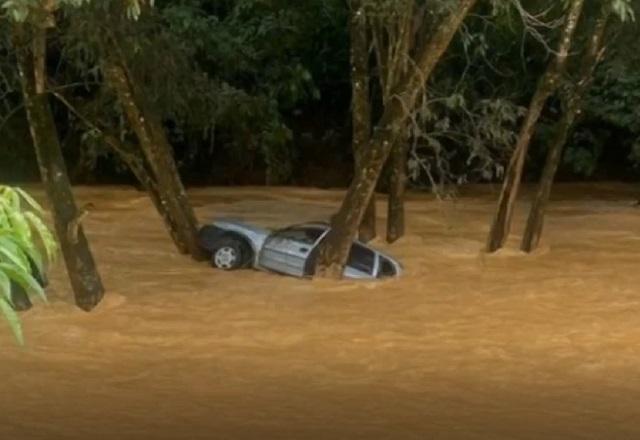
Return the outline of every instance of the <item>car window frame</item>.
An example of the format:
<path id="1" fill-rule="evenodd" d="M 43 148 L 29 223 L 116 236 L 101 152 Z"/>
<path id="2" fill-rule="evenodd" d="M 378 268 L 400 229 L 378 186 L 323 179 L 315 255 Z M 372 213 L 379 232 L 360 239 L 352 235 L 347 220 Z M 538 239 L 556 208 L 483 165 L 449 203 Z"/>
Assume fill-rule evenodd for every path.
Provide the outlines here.
<path id="1" fill-rule="evenodd" d="M 306 245 L 313 247 L 317 246 L 320 241 L 327 235 L 329 228 L 323 228 L 322 226 L 310 225 L 294 225 L 274 231 L 268 238 L 269 239 L 277 238 L 284 239 L 292 240 L 303 243 Z M 302 230 L 316 230 L 321 233 L 315 238 L 313 242 L 307 242 L 301 239 L 292 237 L 282 236 L 281 234 L 288 232 L 286 231 Z"/>
<path id="2" fill-rule="evenodd" d="M 378 256 L 379 256 L 378 252 L 370 247 L 363 243 L 358 240 L 354 240 L 349 251 L 349 254 L 346 265 L 354 270 L 364 273 L 370 276 L 375 277 L 379 269 Z M 350 263 L 350 259 L 352 250 L 354 246 L 358 246 L 368 252 L 372 254 L 373 258 L 371 264 L 371 269 L 367 271 L 360 267 L 355 266 Z"/>
<path id="3" fill-rule="evenodd" d="M 376 273 L 376 278 L 380 279 L 385 278 L 390 278 L 398 276 L 399 271 L 392 259 L 384 255 L 378 253 L 378 267 Z M 382 275 L 383 266 L 386 261 L 393 270 L 393 274 L 387 275 Z"/>

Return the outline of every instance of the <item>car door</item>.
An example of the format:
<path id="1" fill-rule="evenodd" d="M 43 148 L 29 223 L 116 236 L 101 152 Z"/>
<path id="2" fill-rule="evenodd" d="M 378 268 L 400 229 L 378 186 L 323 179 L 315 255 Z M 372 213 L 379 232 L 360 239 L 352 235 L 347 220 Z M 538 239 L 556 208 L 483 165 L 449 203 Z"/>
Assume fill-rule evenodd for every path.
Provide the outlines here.
<path id="1" fill-rule="evenodd" d="M 301 226 L 303 227 L 293 227 L 277 231 L 270 235 L 265 242 L 260 253 L 259 262 L 260 266 L 270 270 L 298 277 L 305 276 L 305 266 L 308 258 L 311 252 L 324 231 L 321 228 Z"/>

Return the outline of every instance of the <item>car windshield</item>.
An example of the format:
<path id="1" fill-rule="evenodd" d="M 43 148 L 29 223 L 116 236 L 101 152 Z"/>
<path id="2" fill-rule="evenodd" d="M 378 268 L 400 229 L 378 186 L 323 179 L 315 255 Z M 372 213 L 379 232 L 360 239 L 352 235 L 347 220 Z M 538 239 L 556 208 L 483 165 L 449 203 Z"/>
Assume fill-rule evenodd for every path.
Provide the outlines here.
<path id="1" fill-rule="evenodd" d="M 317 241 L 324 231 L 323 229 L 315 227 L 293 227 L 277 231 L 272 235 L 277 238 L 294 240 L 300 242 L 311 245 Z"/>

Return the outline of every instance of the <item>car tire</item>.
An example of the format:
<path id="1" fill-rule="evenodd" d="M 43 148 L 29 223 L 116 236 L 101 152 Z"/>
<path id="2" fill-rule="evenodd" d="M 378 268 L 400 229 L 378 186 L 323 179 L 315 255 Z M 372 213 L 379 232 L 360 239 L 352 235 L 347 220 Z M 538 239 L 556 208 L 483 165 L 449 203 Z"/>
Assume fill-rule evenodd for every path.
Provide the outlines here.
<path id="1" fill-rule="evenodd" d="M 211 263 L 213 267 L 224 270 L 235 270 L 246 267 L 251 257 L 251 251 L 243 241 L 237 238 L 227 236 L 217 240 L 211 254 Z"/>

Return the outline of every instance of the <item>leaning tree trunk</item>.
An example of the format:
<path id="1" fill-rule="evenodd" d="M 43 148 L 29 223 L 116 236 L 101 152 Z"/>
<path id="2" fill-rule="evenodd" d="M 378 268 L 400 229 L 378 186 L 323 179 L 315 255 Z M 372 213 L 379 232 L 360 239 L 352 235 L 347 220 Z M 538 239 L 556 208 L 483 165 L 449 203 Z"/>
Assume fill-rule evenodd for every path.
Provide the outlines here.
<path id="1" fill-rule="evenodd" d="M 125 67 L 107 56 L 104 62 L 104 70 L 105 78 L 109 85 L 116 93 L 130 124 L 138 139 L 141 148 L 155 178 L 162 202 L 166 207 L 178 233 L 173 236 L 181 253 L 190 254 L 197 259 L 203 259 L 203 252 L 198 243 L 197 224 L 196 218 L 181 180 L 168 142 L 159 118 L 146 102 L 144 96 L 138 92 L 134 84 L 134 80 Z"/>
<path id="2" fill-rule="evenodd" d="M 594 71 L 604 55 L 603 47 L 604 37 L 611 11 L 609 5 L 604 5 L 595 27 L 594 33 L 590 40 L 586 53 L 583 58 L 577 84 L 567 91 L 567 96 L 564 106 L 564 114 L 556 126 L 554 135 L 547 154 L 546 162 L 538 189 L 530 211 L 520 250 L 531 252 L 537 248 L 542 234 L 545 214 L 554 180 L 562 155 L 563 149 L 581 111 L 584 97 L 591 85 Z"/>
<path id="3" fill-rule="evenodd" d="M 169 210 L 169 203 L 163 199 L 163 194 L 159 191 L 157 182 L 147 164 L 141 150 L 137 145 L 133 145 L 123 140 L 114 134 L 103 124 L 89 120 L 78 108 L 58 92 L 53 92 L 53 95 L 57 97 L 64 105 L 90 129 L 100 133 L 105 143 L 113 152 L 126 166 L 132 173 L 141 187 L 147 194 L 157 211 L 164 221 L 167 231 L 178 249 L 183 249 L 183 241 L 180 235 L 180 231 Z"/>
<path id="4" fill-rule="evenodd" d="M 147 168 L 144 158 L 137 152 L 134 146 L 127 146 L 116 137 L 108 134 L 103 134 L 105 142 L 124 163 L 129 169 L 145 191 L 158 213 L 162 218 L 166 228 L 174 243 L 179 249 L 182 245 L 179 230 L 171 215 L 171 212 L 167 209 L 168 203 L 163 198 L 156 181 Z"/>
<path id="5" fill-rule="evenodd" d="M 354 155 L 355 169 L 356 175 L 362 165 L 361 160 L 363 152 L 371 135 L 371 115 L 370 92 L 369 59 L 369 42 L 366 15 L 361 0 L 351 0 L 351 16 L 350 31 L 352 76 L 351 74 L 352 92 L 352 147 Z M 373 193 L 359 228 L 359 239 L 365 243 L 376 237 L 376 197 Z"/>
<path id="6" fill-rule="evenodd" d="M 389 155 L 395 140 L 406 125 L 409 116 L 408 111 L 414 108 L 424 85 L 470 10 L 478 0 L 461 0 L 457 8 L 453 9 L 443 21 L 428 44 L 421 48 L 414 67 L 395 88 L 394 98 L 388 104 L 362 156 L 362 165 L 356 174 L 349 188 L 338 213 L 333 219 L 331 230 L 320 249 L 316 272 L 318 276 L 340 279 L 342 276 L 352 243 L 356 236 L 365 211 L 373 193 L 383 167 Z"/>
<path id="7" fill-rule="evenodd" d="M 80 221 L 80 215 L 73 196 L 53 117 L 45 90 L 45 53 L 46 35 L 44 29 L 34 29 L 33 50 L 28 50 L 27 46 L 26 29 L 21 25 L 15 25 L 14 39 L 18 66 L 21 80 L 23 96 L 43 184 L 51 206 L 56 233 L 64 259 L 77 306 L 86 311 L 93 309 L 103 297 L 104 289 Z"/>
<path id="8" fill-rule="evenodd" d="M 505 177 L 496 212 L 487 241 L 486 251 L 490 253 L 498 250 L 504 246 L 509 234 L 515 203 L 520 185 L 525 161 L 529 145 L 537 124 L 547 100 L 557 88 L 561 76 L 565 70 L 566 62 L 576 28 L 582 12 L 584 0 L 572 0 L 570 10 L 567 16 L 558 47 L 557 54 L 546 70 L 531 101 L 527 115 L 523 125 L 508 168 Z"/>

